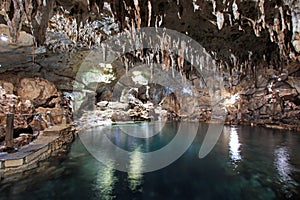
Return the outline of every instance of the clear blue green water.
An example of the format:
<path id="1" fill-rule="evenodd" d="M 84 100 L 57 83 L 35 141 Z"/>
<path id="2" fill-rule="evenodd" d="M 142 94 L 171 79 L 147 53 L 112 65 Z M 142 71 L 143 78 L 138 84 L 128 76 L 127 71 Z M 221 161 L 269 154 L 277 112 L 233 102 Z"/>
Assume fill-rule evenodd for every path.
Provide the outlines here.
<path id="1" fill-rule="evenodd" d="M 24 174 L 22 179 L 14 183 L 8 183 L 2 182 L 0 186 L 0 199 L 40 199 L 44 200 L 49 199 L 120 199 L 124 200 L 129 199 L 216 199 L 220 200 L 227 199 L 300 199 L 300 134 L 287 131 L 267 129 L 258 127 L 225 127 L 216 145 L 209 155 L 202 159 L 198 159 L 198 153 L 207 129 L 207 124 L 200 124 L 197 136 L 187 151 L 175 162 L 167 167 L 157 171 L 148 173 L 129 173 L 117 171 L 110 167 L 105 166 L 95 159 L 85 148 L 78 137 L 72 145 L 69 154 L 60 156 L 42 163 L 40 168 Z M 178 122 L 167 122 L 160 133 L 148 139 L 136 138 L 122 133 L 118 127 L 112 127 L 110 139 L 124 149 L 132 150 L 138 147 L 143 151 L 153 151 L 162 147 L 172 140 L 176 133 Z M 93 134 L 104 134 L 98 129 L 93 129 Z"/>

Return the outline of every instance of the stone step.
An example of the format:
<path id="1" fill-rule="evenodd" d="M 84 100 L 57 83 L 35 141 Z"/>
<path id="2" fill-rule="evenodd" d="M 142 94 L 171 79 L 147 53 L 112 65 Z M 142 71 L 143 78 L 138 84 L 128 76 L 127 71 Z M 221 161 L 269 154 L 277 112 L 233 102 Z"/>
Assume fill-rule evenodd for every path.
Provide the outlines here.
<path id="1" fill-rule="evenodd" d="M 8 167 L 17 167 L 29 162 L 48 150 L 48 143 L 42 143 L 38 144 L 30 144 L 20 148 L 18 152 L 1 155 L 0 156 L 1 168 Z"/>

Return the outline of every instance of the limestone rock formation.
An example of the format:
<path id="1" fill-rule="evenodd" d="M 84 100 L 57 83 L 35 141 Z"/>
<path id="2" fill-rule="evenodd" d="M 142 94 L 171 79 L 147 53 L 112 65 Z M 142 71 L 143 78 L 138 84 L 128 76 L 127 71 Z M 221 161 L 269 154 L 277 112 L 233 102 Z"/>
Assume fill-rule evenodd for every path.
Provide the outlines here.
<path id="1" fill-rule="evenodd" d="M 66 0 L 45 1 L 27 0 L 0 0 L 0 27 L 1 41 L 0 79 L 7 81 L 0 84 L 10 94 L 14 93 L 33 100 L 32 104 L 44 113 L 51 109 L 53 113 L 59 113 L 60 93 L 42 80 L 40 87 L 46 87 L 47 92 L 37 89 L 36 77 L 42 77 L 54 83 L 59 90 L 71 94 L 74 84 L 84 92 L 79 99 L 82 108 L 94 107 L 89 104 L 91 100 L 102 101 L 102 100 L 113 101 L 115 93 L 124 97 L 121 102 L 136 102 L 131 113 L 141 113 L 145 111 L 140 101 L 146 102 L 150 100 L 155 104 L 159 103 L 166 94 L 163 88 L 153 87 L 147 83 L 124 90 L 116 90 L 115 83 L 129 70 L 142 63 L 159 63 L 164 71 L 175 70 L 190 81 L 197 92 L 192 96 L 176 96 L 194 107 L 190 108 L 184 105 L 173 104 L 174 97 L 165 102 L 166 108 L 186 116 L 194 116 L 202 120 L 208 120 L 211 113 L 211 95 L 203 85 L 202 75 L 196 72 L 195 67 L 203 67 L 204 60 L 194 58 L 198 66 L 192 66 L 184 60 L 184 49 L 174 53 L 163 45 L 157 44 L 157 48 L 152 50 L 139 50 L 122 55 L 117 60 L 118 64 L 111 63 L 112 69 L 106 66 L 102 68 L 115 72 L 108 82 L 104 73 L 92 70 L 83 72 L 80 80 L 76 75 L 80 67 L 85 64 L 93 64 L 92 69 L 100 63 L 83 62 L 92 49 L 107 48 L 100 44 L 110 36 L 123 31 L 135 31 L 142 27 L 163 27 L 175 30 L 196 40 L 208 53 L 217 65 L 212 70 L 222 75 L 226 91 L 216 91 L 214 95 L 224 92 L 227 98 L 235 100 L 238 95 L 239 100 L 227 105 L 229 123 L 270 123 L 297 124 L 299 102 L 300 50 L 299 0 L 283 1 L 245 0 L 247 1 L 234 0 L 218 1 L 214 0 L 172 1 L 160 0 L 137 1 L 127 0 L 121 1 L 109 0 L 105 1 L 85 0 L 70 1 Z M 23 77 L 33 78 L 23 83 Z M 32 96 L 27 94 L 26 91 L 32 92 Z"/>
<path id="2" fill-rule="evenodd" d="M 23 133 L 29 133 L 31 134 L 35 131 L 39 131 L 43 130 L 50 125 L 57 125 L 62 124 L 64 118 L 71 123 L 71 111 L 67 100 L 63 96 L 61 92 L 59 92 L 54 84 L 42 78 L 22 78 L 17 85 L 5 81 L 1 81 L 1 84 L 10 91 L 8 92 L 0 86 L 0 120 L 1 140 L 4 139 L 3 135 L 5 134 L 6 118 L 6 113 L 14 113 L 14 134 L 16 137 Z M 32 137 L 22 136 L 14 142 L 17 144 L 23 144 L 25 140 L 27 141 L 31 141 Z M 14 88 L 16 88 L 16 93 L 14 89 Z"/>
<path id="3" fill-rule="evenodd" d="M 54 98 L 59 96 L 60 95 L 57 90 L 54 84 L 48 81 L 41 78 L 22 78 L 20 82 L 18 87 L 17 88 L 17 95 L 21 97 L 20 98 L 39 102 L 43 100 L 49 100 L 50 98 Z"/>
<path id="4" fill-rule="evenodd" d="M 178 115 L 180 114 L 180 104 L 177 99 L 176 95 L 173 93 L 166 95 L 162 100 L 160 104 L 162 107 L 163 108 L 167 110 L 171 111 Z"/>

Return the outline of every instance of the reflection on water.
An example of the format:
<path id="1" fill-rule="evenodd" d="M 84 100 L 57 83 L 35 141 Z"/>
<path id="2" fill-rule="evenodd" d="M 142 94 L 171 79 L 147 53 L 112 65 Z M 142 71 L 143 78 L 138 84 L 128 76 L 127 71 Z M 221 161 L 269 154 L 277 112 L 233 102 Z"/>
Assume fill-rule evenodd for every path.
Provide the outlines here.
<path id="1" fill-rule="evenodd" d="M 24 180 L 10 184 L 0 181 L 0 200 L 16 199 L 21 200 L 74 199 L 93 200 L 112 199 L 121 200 L 144 199 L 155 200 L 176 199 L 235 200 L 246 200 L 261 199 L 265 200 L 282 199 L 300 199 L 300 159 L 299 155 L 300 141 L 300 134 L 278 130 L 266 129 L 259 127 L 232 127 L 228 126 L 224 127 L 224 134 L 219 139 L 216 145 L 209 155 L 200 160 L 198 154 L 207 130 L 207 124 L 200 124 L 197 136 L 188 151 L 172 164 L 158 171 L 142 174 L 141 170 L 146 168 L 145 162 L 147 158 L 142 156 L 142 152 L 152 152 L 162 147 L 170 142 L 174 136 L 178 126 L 177 122 L 165 123 L 162 134 L 158 134 L 148 139 L 131 137 L 123 133 L 119 126 L 107 131 L 103 128 L 99 128 L 92 131 L 86 131 L 86 136 L 91 138 L 89 142 L 98 142 L 96 151 L 102 153 L 106 135 L 111 141 L 132 153 L 126 160 L 127 172 L 121 172 L 112 168 L 118 163 L 111 163 L 106 166 L 97 161 L 85 148 L 82 141 L 78 139 L 73 142 L 71 151 L 65 159 L 58 162 L 51 160 L 37 169 L 36 173 L 24 174 Z M 119 156 L 121 160 L 125 158 L 111 150 L 111 156 Z M 185 131 L 187 132 L 195 129 L 187 126 Z"/>
<path id="2" fill-rule="evenodd" d="M 143 175 L 142 173 L 143 167 L 143 161 L 140 147 L 138 147 L 131 153 L 130 158 L 129 169 L 128 176 L 129 188 L 133 191 L 140 189 L 141 190 L 140 185 L 141 187 Z"/>
<path id="3" fill-rule="evenodd" d="M 275 159 L 275 160 L 274 164 L 282 181 L 285 182 L 290 181 L 291 179 L 290 175 L 291 173 L 291 167 L 289 163 L 289 156 L 288 152 L 287 147 L 280 147 L 276 149 L 274 153 Z"/>
<path id="4" fill-rule="evenodd" d="M 117 180 L 117 179 L 114 174 L 115 172 L 112 162 L 106 166 L 104 168 L 104 166 L 100 168 L 97 174 L 95 187 L 96 191 L 100 189 L 100 192 L 98 196 L 105 200 L 109 200 L 114 198 L 113 193 L 114 187 Z"/>
<path id="5" fill-rule="evenodd" d="M 132 136 L 136 138 L 149 138 L 161 133 L 163 126 L 165 122 L 163 121 L 158 121 L 154 122 L 141 122 L 133 124 L 131 124 L 115 125 L 117 126 L 122 130 L 123 134 L 126 134 Z"/>
<path id="6" fill-rule="evenodd" d="M 229 148 L 230 157 L 232 161 L 233 165 L 234 163 L 235 167 L 237 167 L 237 163 L 242 159 L 240 152 L 240 148 L 241 144 L 240 145 L 238 135 L 236 127 L 231 127 L 230 130 Z"/>
<path id="7" fill-rule="evenodd" d="M 275 167 L 278 172 L 280 184 L 282 185 L 282 190 L 285 195 L 286 198 L 292 198 L 293 195 L 291 194 L 295 193 L 299 193 L 299 189 L 297 192 L 297 187 L 300 185 L 292 178 L 293 168 L 289 162 L 290 158 L 289 151 L 288 153 L 288 149 L 286 146 L 282 146 L 274 150 L 274 158 L 275 156 L 274 163 Z"/>

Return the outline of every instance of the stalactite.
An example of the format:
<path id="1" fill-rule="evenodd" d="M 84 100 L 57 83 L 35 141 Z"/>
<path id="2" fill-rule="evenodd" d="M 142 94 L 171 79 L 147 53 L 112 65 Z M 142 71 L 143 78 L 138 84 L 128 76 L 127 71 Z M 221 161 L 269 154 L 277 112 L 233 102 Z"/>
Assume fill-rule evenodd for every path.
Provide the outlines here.
<path id="1" fill-rule="evenodd" d="M 10 3 L 12 3 L 14 8 L 13 11 L 13 17 L 10 19 L 6 12 L 4 16 L 4 17 L 9 27 L 10 33 L 12 40 L 13 43 L 16 43 L 18 39 L 19 35 L 20 30 L 21 32 L 22 23 L 24 16 L 25 11 L 21 0 L 14 0 Z"/>
<path id="2" fill-rule="evenodd" d="M 163 62 L 164 69 L 162 69 L 168 71 L 170 67 L 170 60 L 169 53 L 170 52 L 166 51 L 164 53 L 164 59 L 163 57 L 164 63 Z"/>
<path id="3" fill-rule="evenodd" d="M 129 65 L 129 61 L 126 56 L 122 57 L 124 58 L 123 61 L 125 65 L 126 75 L 128 74 Z"/>
<path id="4" fill-rule="evenodd" d="M 151 24 L 152 10 L 151 0 L 148 0 L 148 25 L 147 23 L 148 27 L 150 27 Z"/>
<path id="5" fill-rule="evenodd" d="M 155 55 L 156 59 L 157 64 L 158 63 L 161 63 L 159 51 L 157 51 Z"/>
<path id="6" fill-rule="evenodd" d="M 260 12 L 261 16 L 260 17 L 261 22 L 262 20 L 262 26 L 265 30 L 266 25 L 265 20 L 265 15 L 264 4 L 264 0 L 259 0 L 259 4 L 258 5 Z"/>
<path id="7" fill-rule="evenodd" d="M 172 77 L 174 78 L 175 77 L 175 73 L 176 61 L 174 57 L 176 57 L 173 55 L 175 54 L 171 52 L 170 59 L 171 59 L 171 63 Z"/>
<path id="8" fill-rule="evenodd" d="M 136 9 L 135 14 L 136 24 L 138 29 L 142 28 L 141 27 L 141 20 L 140 9 L 138 0 L 132 0 L 134 1 L 135 11 Z"/>
<path id="9" fill-rule="evenodd" d="M 177 62 L 178 62 L 179 69 L 182 70 L 184 66 L 184 50 L 180 48 L 178 54 Z"/>
<path id="10" fill-rule="evenodd" d="M 217 22 L 217 26 L 219 30 L 221 30 L 224 24 L 224 14 L 222 12 L 218 11 L 216 13 Z"/>

